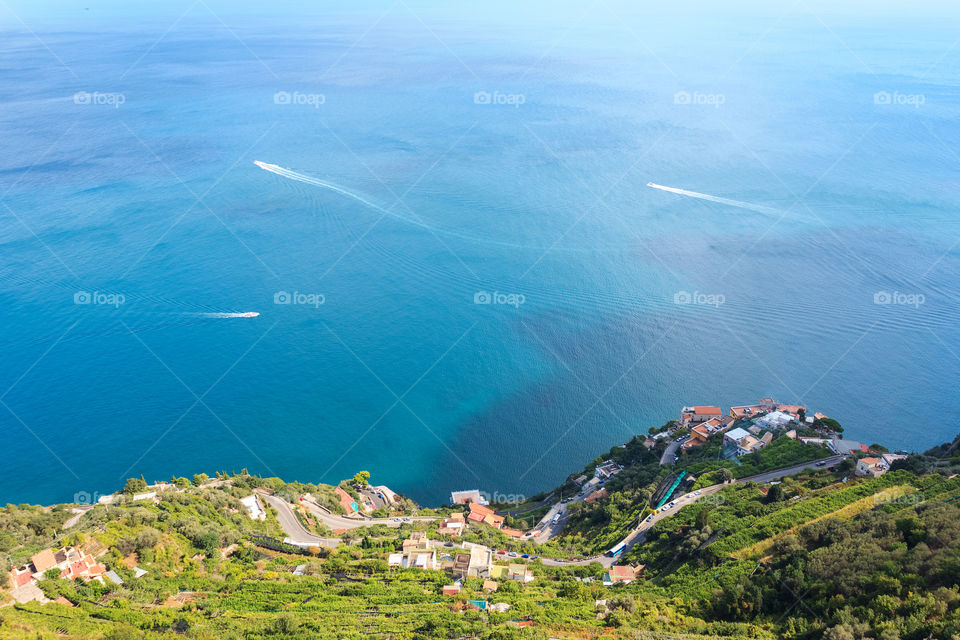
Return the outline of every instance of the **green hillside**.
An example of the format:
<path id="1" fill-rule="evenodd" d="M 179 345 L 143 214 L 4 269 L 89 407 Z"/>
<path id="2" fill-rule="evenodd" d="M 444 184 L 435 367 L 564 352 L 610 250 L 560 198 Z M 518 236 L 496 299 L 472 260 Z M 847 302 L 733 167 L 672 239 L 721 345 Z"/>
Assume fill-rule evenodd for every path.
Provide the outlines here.
<path id="1" fill-rule="evenodd" d="M 856 478 L 850 460 L 833 469 L 812 467 L 773 483 L 733 482 L 657 521 L 617 564 L 644 565 L 632 584 L 602 584 L 606 569 L 596 561 L 552 567 L 550 558 L 586 559 L 626 536 L 650 511 L 650 497 L 670 472 L 639 437 L 590 463 L 585 472 L 610 459 L 624 468 L 605 482 L 606 497 L 589 504 L 573 502 L 565 532 L 545 545 L 511 537 L 486 525 L 471 525 L 466 539 L 508 552 L 493 555 L 505 572 L 512 565 L 531 572 L 528 580 L 497 576 L 464 578 L 458 593 L 444 592 L 454 582 L 448 570 L 391 567 L 388 560 L 416 530 L 425 531 L 442 555 L 463 549 L 462 539 L 438 535 L 435 521 L 402 520 L 415 515 L 446 515 L 463 509 L 422 510 L 403 500 L 388 514 L 393 523 L 336 532 L 303 514 L 297 516 L 305 529 L 335 539 L 329 547 L 287 545 L 278 512 L 268 505 L 265 520 L 252 519 L 240 500 L 261 487 L 293 505 L 306 493 L 337 515 L 335 487 L 298 484 L 240 474 L 169 486 L 154 499 L 131 500 L 143 487 L 136 481 L 110 505 L 96 505 L 65 531 L 62 526 L 77 515 L 64 505 L 48 508 L 9 505 L 0 511 L 0 546 L 3 578 L 45 549 L 80 548 L 123 582 L 68 580 L 52 569 L 34 583 L 46 602 L 14 603 L 7 583 L 0 611 L 0 638 L 752 638 L 911 639 L 960 637 L 960 478 L 955 478 L 955 448 L 948 446 L 896 463 L 892 471 L 875 478 Z M 828 455 L 792 441 L 774 440 L 767 449 L 731 463 L 707 448 L 684 454 L 693 490 L 715 480 L 740 478 Z M 575 491 L 579 471 L 556 493 Z M 510 556 L 510 551 L 541 556 L 535 560 Z"/>

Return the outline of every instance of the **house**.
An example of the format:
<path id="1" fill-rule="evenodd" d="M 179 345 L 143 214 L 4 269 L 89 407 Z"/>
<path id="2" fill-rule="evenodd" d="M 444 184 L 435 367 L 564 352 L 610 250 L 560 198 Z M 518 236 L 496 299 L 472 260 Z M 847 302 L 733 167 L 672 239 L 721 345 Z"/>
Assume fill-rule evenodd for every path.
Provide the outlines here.
<path id="1" fill-rule="evenodd" d="M 855 452 L 868 453 L 868 446 L 856 441 L 834 438 L 827 441 L 827 446 L 835 453 L 839 455 L 848 455 Z"/>
<path id="2" fill-rule="evenodd" d="M 794 419 L 799 420 L 800 413 L 806 411 L 806 407 L 802 405 L 796 405 L 778 404 L 775 412 L 788 414 Z"/>
<path id="3" fill-rule="evenodd" d="M 532 571 L 528 569 L 526 564 L 518 563 L 514 564 L 510 564 L 507 568 L 507 573 L 506 577 L 511 580 L 522 581 L 520 582 L 527 583 L 533 581 L 534 577 Z"/>
<path id="4" fill-rule="evenodd" d="M 757 420 L 757 424 L 769 428 L 777 429 L 778 428 L 784 428 L 797 420 L 796 415 L 780 410 L 778 410 L 767 414 Z"/>
<path id="5" fill-rule="evenodd" d="M 586 479 L 588 479 L 586 475 L 581 475 L 574 479 L 574 483 L 579 486 L 584 485 L 582 484 L 588 480 Z"/>
<path id="6" fill-rule="evenodd" d="M 496 592 L 498 588 L 498 584 L 496 581 L 488 580 L 484 580 L 482 584 L 483 590 L 487 592 Z"/>
<path id="7" fill-rule="evenodd" d="M 771 398 L 767 397 L 768 398 L 761 398 L 760 405 L 763 411 L 771 411 L 776 409 L 776 405 L 775 401 Z"/>
<path id="8" fill-rule="evenodd" d="M 694 406 L 682 407 L 680 424 L 685 427 L 701 423 L 713 418 L 719 419 L 723 414 L 721 407 L 711 406 Z"/>
<path id="9" fill-rule="evenodd" d="M 395 567 L 403 567 L 403 553 L 393 553 L 388 555 L 388 566 Z"/>
<path id="10" fill-rule="evenodd" d="M 737 455 L 740 456 L 755 452 L 766 445 L 762 440 L 758 439 L 752 435 L 749 435 L 739 442 L 738 445 Z"/>
<path id="11" fill-rule="evenodd" d="M 465 504 L 472 503 L 482 505 L 487 505 L 488 503 L 477 489 L 472 489 L 474 490 L 455 491 L 451 493 L 451 504 Z"/>
<path id="12" fill-rule="evenodd" d="M 449 596 L 459 595 L 461 588 L 460 584 L 453 584 L 451 585 L 446 585 L 442 587 L 442 595 Z"/>
<path id="13" fill-rule="evenodd" d="M 409 538 L 403 541 L 402 548 L 404 552 L 415 549 L 426 549 L 428 545 L 426 533 L 422 531 L 415 531 L 411 533 Z"/>
<path id="14" fill-rule="evenodd" d="M 502 527 L 504 518 L 498 515 L 490 508 L 479 504 L 471 502 L 469 505 L 470 512 L 466 518 L 471 521 L 490 525 L 498 529 Z"/>
<path id="15" fill-rule="evenodd" d="M 738 444 L 747 437 L 750 437 L 750 433 L 743 429 L 738 427 L 726 432 L 724 436 L 724 442 L 730 444 Z"/>
<path id="16" fill-rule="evenodd" d="M 30 583 L 33 578 L 33 573 L 32 569 L 29 565 L 19 569 L 15 567 L 11 568 L 8 574 L 9 580 L 9 585 L 12 589 L 16 589 Z"/>
<path id="17" fill-rule="evenodd" d="M 690 431 L 690 438 L 682 444 L 682 448 L 688 448 L 704 444 L 712 433 L 709 429 L 708 424 L 715 421 L 716 425 L 720 424 L 719 420 L 712 419 L 712 420 L 693 427 Z"/>
<path id="18" fill-rule="evenodd" d="M 765 432 L 760 439 L 763 447 L 771 443 L 773 439 L 773 432 Z"/>
<path id="19" fill-rule="evenodd" d="M 600 484 L 600 479 L 595 477 L 584 483 L 582 488 L 582 492 L 586 492 L 595 488 Z"/>
<path id="20" fill-rule="evenodd" d="M 760 413 L 764 413 L 764 408 L 758 404 L 756 405 L 744 405 L 731 407 L 728 416 L 735 420 L 745 418 L 751 418 Z"/>
<path id="21" fill-rule="evenodd" d="M 789 439 L 796 440 L 797 438 L 797 434 L 796 430 L 790 430 L 785 433 L 786 437 L 791 438 Z"/>
<path id="22" fill-rule="evenodd" d="M 858 460 L 856 470 L 856 475 L 861 476 L 879 477 L 890 469 L 883 460 L 875 457 L 866 457 Z"/>
<path id="23" fill-rule="evenodd" d="M 449 569 L 450 572 L 455 578 L 464 579 L 470 576 L 470 567 L 471 553 L 461 553 L 455 555 L 452 565 Z"/>
<path id="24" fill-rule="evenodd" d="M 881 458 L 886 464 L 888 468 L 892 465 L 894 461 L 905 459 L 908 457 L 907 455 L 886 453 L 882 454 Z"/>
<path id="25" fill-rule="evenodd" d="M 240 499 L 240 501 L 247 510 L 250 518 L 256 520 L 266 520 L 266 513 L 260 505 L 256 495 L 253 494 L 244 498 Z"/>
<path id="26" fill-rule="evenodd" d="M 438 528 L 438 534 L 442 535 L 461 536 L 465 527 L 465 516 L 461 513 L 455 513 L 448 519 L 442 522 L 441 523 Z"/>
<path id="27" fill-rule="evenodd" d="M 501 532 L 510 537 L 519 539 L 523 536 L 523 532 L 519 530 L 511 528 L 505 527 L 501 527 Z"/>
<path id="28" fill-rule="evenodd" d="M 59 565 L 58 561 L 54 553 L 51 549 L 45 549 L 31 557 L 31 562 L 34 568 L 34 572 L 37 577 L 41 577 L 44 572 Z M 63 560 L 66 560 L 65 555 Z"/>
<path id="29" fill-rule="evenodd" d="M 822 446 L 827 445 L 831 440 L 824 438 L 812 437 L 798 436 L 797 440 L 806 445 L 813 445 Z"/>
<path id="30" fill-rule="evenodd" d="M 609 495 L 605 487 L 598 490 L 593 492 L 584 498 L 584 502 L 589 504 L 605 498 Z"/>
<path id="31" fill-rule="evenodd" d="M 636 567 L 629 565 L 619 565 L 611 567 L 609 571 L 603 576 L 603 585 L 610 586 L 616 584 L 629 584 L 635 580 L 643 571 L 646 565 L 639 565 Z"/>
<path id="32" fill-rule="evenodd" d="M 342 488 L 338 486 L 335 491 L 341 505 L 347 512 L 349 514 L 358 512 L 359 508 L 353 497 Z"/>
<path id="33" fill-rule="evenodd" d="M 594 474 L 597 479 L 604 481 L 621 471 L 621 466 L 612 461 L 609 460 L 602 463 L 596 467 Z"/>
<path id="34" fill-rule="evenodd" d="M 436 555 L 435 551 L 426 549 L 414 549 L 404 552 L 401 567 L 408 568 L 426 570 L 433 570 L 438 568 Z"/>
<path id="35" fill-rule="evenodd" d="M 489 605 L 488 609 L 500 613 L 506 613 L 511 607 L 511 605 L 507 603 L 494 603 L 496 604 Z"/>

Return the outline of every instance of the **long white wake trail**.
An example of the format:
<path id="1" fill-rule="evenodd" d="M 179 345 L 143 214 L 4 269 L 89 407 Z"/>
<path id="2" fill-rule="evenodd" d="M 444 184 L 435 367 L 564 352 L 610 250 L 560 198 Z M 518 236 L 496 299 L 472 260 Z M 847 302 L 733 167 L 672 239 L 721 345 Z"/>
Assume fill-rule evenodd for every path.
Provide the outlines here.
<path id="1" fill-rule="evenodd" d="M 391 211 L 337 185 L 273 164 L 254 160 L 254 164 L 261 168 L 277 175 L 330 190 L 357 201 L 374 210 L 384 214 L 421 227 L 427 229 L 434 230 L 434 228 L 420 221 L 403 216 Z"/>
<path id="2" fill-rule="evenodd" d="M 746 202 L 729 199 L 679 188 L 660 185 L 652 182 L 648 182 L 647 186 L 656 189 L 685 196 L 750 210 L 772 215 L 780 215 L 782 212 L 776 209 Z"/>

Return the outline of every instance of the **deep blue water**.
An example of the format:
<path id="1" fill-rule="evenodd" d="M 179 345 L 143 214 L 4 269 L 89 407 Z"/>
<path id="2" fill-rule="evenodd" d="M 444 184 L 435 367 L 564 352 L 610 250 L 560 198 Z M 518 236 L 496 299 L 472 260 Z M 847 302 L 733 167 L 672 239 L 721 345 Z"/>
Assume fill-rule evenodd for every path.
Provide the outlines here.
<path id="1" fill-rule="evenodd" d="M 621 2 L 470 6 L 435 2 L 257 6 L 179 1 L 148 10 L 111 2 L 39 3 L 11 0 L 0 12 L 0 346 L 0 448 L 3 452 L 0 502 L 50 502 L 116 489 L 131 474 L 157 479 L 225 468 L 328 483 L 368 468 L 374 479 L 425 503 L 442 502 L 453 488 L 529 494 L 547 487 L 607 448 L 676 416 L 684 403 L 741 404 L 769 395 L 835 416 L 853 438 L 916 450 L 953 438 L 960 371 L 958 177 L 960 47 L 955 47 L 957 11 L 934 4 L 906 9 L 851 4 L 842 12 L 826 4 L 644 7 Z M 258 169 L 254 159 L 279 165 L 346 190 L 370 203 Z M 650 181 L 772 209 L 771 213 L 650 189 Z M 323 305 L 273 304 L 280 291 L 323 295 Z M 121 294 L 122 304 L 74 304 L 77 292 Z M 523 296 L 523 305 L 473 303 L 480 291 Z M 719 306 L 675 303 L 680 291 L 723 296 Z M 921 304 L 874 304 L 881 291 L 898 301 Z M 254 311 L 256 319 L 202 315 Z"/>

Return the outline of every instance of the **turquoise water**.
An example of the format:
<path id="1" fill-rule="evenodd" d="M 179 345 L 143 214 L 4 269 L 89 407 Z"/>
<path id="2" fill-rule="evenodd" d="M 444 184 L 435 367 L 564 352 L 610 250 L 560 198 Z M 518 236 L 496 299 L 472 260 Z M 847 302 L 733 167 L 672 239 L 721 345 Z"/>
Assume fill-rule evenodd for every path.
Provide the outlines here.
<path id="1" fill-rule="evenodd" d="M 954 10 L 929 6 L 838 11 L 827 4 L 635 7 L 628 3 L 455 6 L 427 3 L 236 8 L 232 3 L 175 3 L 149 10 L 104 2 L 40 5 L 18 1 L 0 9 L 0 124 L 0 317 L 3 473 L 0 501 L 49 502 L 114 490 L 131 474 L 157 479 L 225 468 L 328 483 L 368 468 L 374 479 L 426 503 L 443 501 L 453 488 L 531 495 L 611 446 L 676 416 L 684 403 L 742 404 L 769 395 L 838 417 L 852 438 L 918 450 L 953 437 L 958 426 L 949 409 L 960 378 L 958 312 L 958 64 Z M 648 181 L 748 204 L 749 208 L 648 188 Z M 333 188 L 260 170 L 255 160 L 278 165 Z M 499 294 L 491 305 L 474 303 L 480 292 Z"/>

